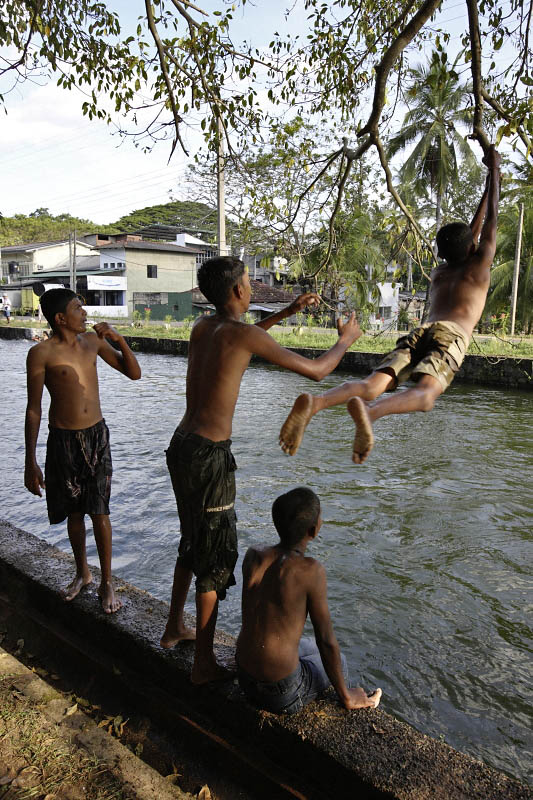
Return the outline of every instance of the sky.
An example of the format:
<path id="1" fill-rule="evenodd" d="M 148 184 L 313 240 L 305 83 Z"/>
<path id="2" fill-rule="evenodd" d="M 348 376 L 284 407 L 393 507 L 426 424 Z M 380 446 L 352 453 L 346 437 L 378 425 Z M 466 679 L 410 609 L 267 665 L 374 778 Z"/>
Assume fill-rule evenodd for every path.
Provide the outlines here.
<path id="1" fill-rule="evenodd" d="M 188 160 L 177 148 L 169 164 L 170 144 L 160 143 L 148 155 L 135 147 L 131 140 L 124 141 L 107 124 L 82 116 L 81 105 L 84 99 L 78 90 L 67 91 L 55 85 L 55 79 L 36 82 L 27 81 L 6 97 L 7 115 L 0 116 L 0 212 L 7 217 L 17 213 L 28 214 L 38 208 L 48 208 L 51 214 L 67 213 L 102 224 L 110 223 L 136 209 L 167 202 L 171 199 L 186 199 L 185 177 Z M 297 32 L 299 18 L 296 14 L 289 28 L 284 18 L 286 0 L 258 1 L 235 13 L 233 40 L 250 39 L 256 47 L 267 46 L 274 30 Z M 144 5 L 140 0 L 111 0 L 106 6 L 118 12 L 125 32 L 135 34 L 138 16 L 143 13 Z M 464 1 L 447 0 L 441 16 L 454 33 L 450 49 L 458 45 L 460 35 L 465 30 Z M 192 155 L 201 143 L 200 135 L 189 131 L 186 140 Z M 208 0 L 201 6 L 208 11 L 222 6 L 217 0 Z"/>

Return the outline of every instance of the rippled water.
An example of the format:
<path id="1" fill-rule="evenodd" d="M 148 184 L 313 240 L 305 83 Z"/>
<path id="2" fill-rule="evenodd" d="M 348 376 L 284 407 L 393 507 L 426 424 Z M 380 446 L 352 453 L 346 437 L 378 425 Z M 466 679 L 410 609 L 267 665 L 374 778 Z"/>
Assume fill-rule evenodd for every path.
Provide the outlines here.
<path id="1" fill-rule="evenodd" d="M 366 465 L 354 467 L 350 460 L 352 425 L 344 409 L 332 409 L 314 418 L 296 457 L 284 457 L 277 445 L 277 433 L 296 395 L 303 390 L 318 391 L 318 387 L 304 378 L 269 367 L 253 367 L 245 374 L 234 424 L 233 441 L 237 464 L 237 511 L 241 554 L 249 544 L 274 541 L 269 508 L 279 492 L 305 483 L 320 495 L 325 516 L 321 536 L 309 551 L 324 561 L 328 572 L 330 604 L 338 637 L 351 665 L 352 677 L 369 687 L 380 685 L 384 690 L 383 709 L 428 733 L 521 779 L 532 779 L 531 740 L 533 667 L 531 657 L 531 543 L 533 536 L 533 394 L 453 385 L 431 414 L 391 417 L 376 424 L 376 447 Z M 144 379 L 134 384 L 102 364 L 100 370 L 102 405 L 111 433 L 114 467 L 111 515 L 114 533 L 114 572 L 162 599 L 169 599 L 179 528 L 163 452 L 184 409 L 186 360 L 181 357 L 140 355 Z M 48 527 L 44 503 L 23 490 L 23 420 L 25 404 L 24 362 L 29 343 L 0 341 L 3 409 L 0 449 L 3 477 L 0 516 L 68 551 L 66 525 Z M 236 633 L 239 625 L 239 587 L 220 605 L 219 626 Z M 46 427 L 43 423 L 37 450 L 43 464 Z M 346 377 L 337 375 L 321 382 L 327 389 Z M 93 542 L 88 543 L 90 560 L 98 564 Z"/>

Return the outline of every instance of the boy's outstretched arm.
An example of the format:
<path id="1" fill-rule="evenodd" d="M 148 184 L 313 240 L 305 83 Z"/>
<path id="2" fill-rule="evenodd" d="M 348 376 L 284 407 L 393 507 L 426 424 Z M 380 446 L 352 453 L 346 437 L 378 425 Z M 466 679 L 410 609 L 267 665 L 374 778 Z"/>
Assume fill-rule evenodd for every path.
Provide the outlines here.
<path id="1" fill-rule="evenodd" d="M 256 323 L 256 326 L 261 328 L 266 331 L 283 320 L 301 311 L 305 308 L 311 306 L 318 307 L 320 304 L 320 298 L 317 294 L 308 292 L 299 296 L 285 308 L 268 316 L 264 319 Z"/>
<path id="2" fill-rule="evenodd" d="M 474 243 L 478 243 L 483 223 L 486 213 L 488 196 L 491 176 L 490 172 L 488 172 L 486 177 L 485 188 L 475 213 L 470 224 Z"/>
<path id="3" fill-rule="evenodd" d="M 136 358 L 123 336 L 116 331 L 113 327 L 106 322 L 95 324 L 93 327 L 99 339 L 98 353 L 103 359 L 108 364 L 125 375 L 132 380 L 138 380 L 141 376 L 141 370 Z M 120 353 L 106 341 L 108 339 L 118 344 Z"/>
<path id="4" fill-rule="evenodd" d="M 362 335 L 354 311 L 347 320 L 344 324 L 340 319 L 337 323 L 339 338 L 336 344 L 329 350 L 314 359 L 309 359 L 281 346 L 268 334 L 255 325 L 245 326 L 246 346 L 250 352 L 259 356 L 272 363 L 317 381 L 321 380 L 335 368 L 350 345 Z"/>
<path id="5" fill-rule="evenodd" d="M 476 253 L 478 264 L 481 268 L 490 268 L 496 251 L 496 242 L 499 196 L 500 196 L 500 172 L 501 156 L 492 144 L 487 154 L 483 159 L 483 163 L 489 168 L 489 182 L 486 213 L 484 222 L 481 229 L 480 240 Z"/>
<path id="6" fill-rule="evenodd" d="M 316 641 L 326 673 L 341 702 L 346 709 L 369 708 L 377 708 L 381 695 L 381 689 L 376 690 L 370 697 L 361 687 L 353 689 L 347 688 L 343 674 L 339 647 L 332 624 L 327 599 L 327 586 L 325 568 L 315 561 L 315 575 L 311 576 L 310 587 L 308 594 L 308 606 L 310 618 L 313 625 Z"/>
<path id="7" fill-rule="evenodd" d="M 45 374 L 45 366 L 44 359 L 38 345 L 30 349 L 27 358 L 27 403 L 25 421 L 25 466 L 24 483 L 26 488 L 35 495 L 42 496 L 41 489 L 45 487 L 42 471 L 36 460 L 36 446 L 41 420 L 41 405 Z"/>

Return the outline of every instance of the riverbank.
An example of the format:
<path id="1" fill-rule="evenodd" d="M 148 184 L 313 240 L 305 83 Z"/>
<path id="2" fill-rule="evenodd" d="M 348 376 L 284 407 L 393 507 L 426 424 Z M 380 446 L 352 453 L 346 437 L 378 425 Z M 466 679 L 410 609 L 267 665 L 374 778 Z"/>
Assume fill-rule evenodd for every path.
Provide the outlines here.
<path id="1" fill-rule="evenodd" d="M 86 591 L 70 604 L 63 603 L 58 591 L 68 580 L 74 566 L 72 557 L 8 523 L 0 523 L 0 573 L 3 626 L 7 636 L 25 639 L 25 647 L 52 653 L 58 646 L 73 659 L 81 658 L 95 675 L 93 681 L 106 680 L 111 691 L 115 682 L 142 706 L 153 727 L 168 731 L 188 725 L 191 736 L 199 732 L 222 752 L 221 759 L 241 765 L 241 770 L 255 772 L 258 784 L 280 787 L 270 791 L 270 796 L 307 798 L 368 797 L 408 800 L 465 800 L 524 800 L 532 797 L 528 787 L 393 718 L 382 710 L 345 712 L 331 695 L 290 717 L 280 717 L 253 709 L 246 701 L 235 682 L 194 689 L 189 682 L 193 648 L 186 645 L 164 652 L 157 643 L 169 606 L 122 580 L 117 583 L 125 607 L 117 614 L 110 617 L 103 614 L 93 591 Z M 221 662 L 233 663 L 234 639 L 218 630 L 215 649 Z M 70 698 L 60 717 L 77 716 Z"/>
<path id="2" fill-rule="evenodd" d="M 454 380 L 459 383 L 476 384 L 528 391 L 533 391 L 533 357 L 483 355 L 467 355 Z M 187 338 L 181 339 L 162 335 L 158 337 L 132 334 L 129 327 L 125 337 L 135 352 L 187 356 L 189 343 Z M 367 352 L 351 349 L 344 355 L 335 371 L 346 372 L 356 375 L 366 375 L 376 367 L 390 342 L 384 342 L 382 352 Z M 9 326 L 1 326 L 0 331 L 0 338 L 9 339 L 31 339 L 40 333 L 40 329 Z M 295 346 L 291 344 L 290 349 L 309 358 L 315 358 L 322 353 L 324 349 Z M 261 362 L 261 359 L 254 357 L 254 361 Z"/>

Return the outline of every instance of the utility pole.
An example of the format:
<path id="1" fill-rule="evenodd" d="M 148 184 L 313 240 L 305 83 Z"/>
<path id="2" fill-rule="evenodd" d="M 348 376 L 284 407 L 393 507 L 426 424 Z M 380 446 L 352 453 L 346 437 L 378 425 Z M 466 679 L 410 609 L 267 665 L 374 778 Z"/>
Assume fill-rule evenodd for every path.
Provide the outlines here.
<path id="1" fill-rule="evenodd" d="M 521 202 L 519 209 L 519 216 L 517 234 L 513 279 L 512 287 L 511 306 L 511 322 L 510 335 L 514 337 L 515 329 L 515 321 L 517 300 L 519 272 L 521 252 L 522 237 L 524 208 L 524 204 Z"/>
<path id="2" fill-rule="evenodd" d="M 218 131 L 217 166 L 217 242 L 219 256 L 227 255 L 225 220 L 225 170 L 224 147 L 224 131 L 220 114 L 220 108 L 218 108 L 218 115 L 217 119 Z"/>
<path id="3" fill-rule="evenodd" d="M 70 289 L 73 290 L 73 269 L 72 246 L 72 232 L 69 232 L 69 277 Z"/>
<path id="4" fill-rule="evenodd" d="M 76 252 L 76 244 L 77 232 L 74 228 L 73 240 L 72 259 L 72 281 L 73 279 L 72 287 L 72 291 L 76 292 L 77 280 L 77 275 Z"/>

